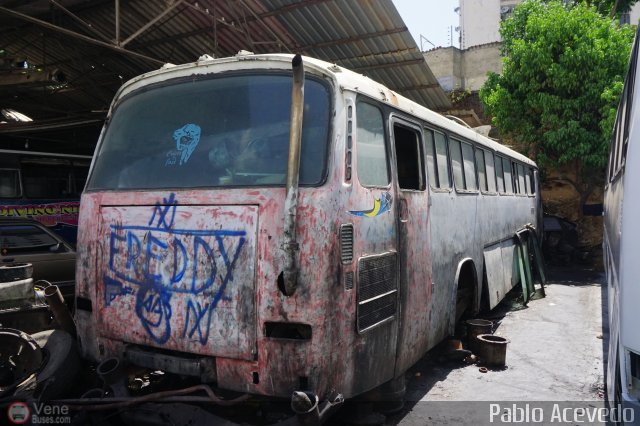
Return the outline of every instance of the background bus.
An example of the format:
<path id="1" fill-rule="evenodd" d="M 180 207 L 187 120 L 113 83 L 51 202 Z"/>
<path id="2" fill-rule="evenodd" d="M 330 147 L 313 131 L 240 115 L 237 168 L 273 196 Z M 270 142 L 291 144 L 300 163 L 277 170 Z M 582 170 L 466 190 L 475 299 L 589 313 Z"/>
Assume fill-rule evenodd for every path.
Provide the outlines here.
<path id="1" fill-rule="evenodd" d="M 633 141 L 640 138 L 640 91 L 636 90 L 638 68 L 639 38 L 636 34 L 623 92 L 618 110 L 611 147 L 604 198 L 604 232 L 603 246 L 608 291 L 609 344 L 607 378 L 608 399 L 611 406 L 634 407 L 636 422 L 640 422 L 640 333 L 637 328 L 640 318 L 638 305 L 640 301 L 640 286 L 638 282 L 640 275 L 640 263 L 637 258 L 640 251 L 640 191 L 637 187 L 640 180 L 640 145 Z"/>
<path id="2" fill-rule="evenodd" d="M 80 196 L 86 180 L 91 156 L 7 150 L 0 150 L 0 218 L 23 217 L 30 217 L 49 227 L 70 243 L 75 244 L 76 240 Z"/>

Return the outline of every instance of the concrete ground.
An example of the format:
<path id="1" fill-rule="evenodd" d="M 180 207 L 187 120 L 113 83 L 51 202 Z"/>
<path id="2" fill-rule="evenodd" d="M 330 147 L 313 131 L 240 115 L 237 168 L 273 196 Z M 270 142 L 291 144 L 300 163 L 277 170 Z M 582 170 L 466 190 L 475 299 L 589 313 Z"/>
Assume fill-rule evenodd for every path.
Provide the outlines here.
<path id="1" fill-rule="evenodd" d="M 538 294 L 525 307 L 519 302 L 517 294 L 510 294 L 504 302 L 483 318 L 498 322 L 495 334 L 509 339 L 506 360 L 507 367 L 500 371 L 480 372 L 478 365 L 468 365 L 452 361 L 443 361 L 436 350 L 429 353 L 408 372 L 406 404 L 402 412 L 387 419 L 386 425 L 467 424 L 490 424 L 500 416 L 490 417 L 490 410 L 500 410 L 501 414 L 518 414 L 517 408 L 528 410 L 525 402 L 531 401 L 530 407 L 541 407 L 546 411 L 544 420 L 549 421 L 551 407 L 548 402 L 567 401 L 580 401 L 580 407 L 587 401 L 589 406 L 600 407 L 604 404 L 607 332 L 602 324 L 606 324 L 606 286 L 603 274 L 582 270 L 556 269 L 550 271 L 545 298 L 540 298 Z M 520 401 L 516 408 L 504 401 Z M 523 423 L 533 423 L 533 417 Z"/>

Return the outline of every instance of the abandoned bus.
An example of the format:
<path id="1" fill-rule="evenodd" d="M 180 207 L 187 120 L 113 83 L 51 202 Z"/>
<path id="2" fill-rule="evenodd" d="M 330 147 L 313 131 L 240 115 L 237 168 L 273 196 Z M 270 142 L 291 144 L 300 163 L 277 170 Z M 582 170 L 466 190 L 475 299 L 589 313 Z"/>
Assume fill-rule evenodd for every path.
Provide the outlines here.
<path id="1" fill-rule="evenodd" d="M 11 217 L 30 217 L 47 226 L 71 243 L 75 243 L 77 230 L 80 194 L 85 184 L 91 156 L 0 149 L 0 218 Z"/>
<path id="2" fill-rule="evenodd" d="M 536 165 L 525 157 L 407 99 L 368 78 L 327 62 L 304 57 L 304 77 L 300 77 L 300 58 L 285 54 L 245 55 L 220 59 L 202 58 L 196 63 L 164 67 L 128 82 L 118 91 L 99 142 L 81 203 L 78 242 L 76 318 L 81 352 L 93 361 L 115 356 L 138 365 L 198 376 L 225 389 L 287 398 L 293 390 L 315 391 L 322 399 L 333 389 L 348 398 L 401 377 L 424 353 L 453 332 L 456 319 L 485 305 L 493 308 L 517 281 L 514 272 L 514 232 L 538 221 L 539 194 Z"/>
<path id="3" fill-rule="evenodd" d="M 638 330 L 638 302 L 640 298 L 640 287 L 637 282 L 640 271 L 636 256 L 640 250 L 639 240 L 640 228 L 637 219 L 640 209 L 640 194 L 634 187 L 635 182 L 639 181 L 640 168 L 636 164 L 640 156 L 639 145 L 632 141 L 639 138 L 640 112 L 637 108 L 640 103 L 640 91 L 634 90 L 637 81 L 639 48 L 640 38 L 636 35 L 631 55 L 631 60 L 627 74 L 614 128 L 604 196 L 604 227 L 603 250 L 608 290 L 609 344 L 607 378 L 608 400 L 612 408 L 634 408 L 636 424 L 640 424 L 640 334 Z"/>

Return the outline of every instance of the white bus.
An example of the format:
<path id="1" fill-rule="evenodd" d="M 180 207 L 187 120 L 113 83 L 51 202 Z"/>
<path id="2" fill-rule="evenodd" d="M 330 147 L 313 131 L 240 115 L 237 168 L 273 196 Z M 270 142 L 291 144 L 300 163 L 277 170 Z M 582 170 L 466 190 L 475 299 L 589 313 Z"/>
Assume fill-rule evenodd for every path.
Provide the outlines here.
<path id="1" fill-rule="evenodd" d="M 640 182 L 640 168 L 634 164 L 640 162 L 640 145 L 632 140 L 640 138 L 640 91 L 635 91 L 638 71 L 638 48 L 639 38 L 637 34 L 632 51 L 630 64 L 626 78 L 616 120 L 610 153 L 604 199 L 604 235 L 603 248 L 608 290 L 609 344 L 607 378 L 608 400 L 612 408 L 629 407 L 634 408 L 636 422 L 640 425 L 640 339 L 638 305 L 640 298 L 640 286 L 637 281 L 640 276 L 640 264 L 637 260 L 637 256 L 640 251 L 640 224 L 637 219 L 640 214 L 640 193 L 632 182 Z"/>
<path id="2" fill-rule="evenodd" d="M 514 151 L 405 98 L 370 79 L 333 64 L 303 57 L 305 77 L 300 78 L 301 57 L 282 54 L 240 56 L 165 67 L 127 82 L 116 95 L 99 142 L 81 202 L 78 242 L 76 322 L 83 356 L 98 361 L 115 356 L 143 366 L 164 365 L 180 374 L 195 374 L 221 388 L 254 394 L 287 397 L 295 390 L 313 391 L 322 399 L 333 389 L 349 398 L 403 377 L 406 370 L 440 341 L 453 333 L 457 318 L 482 306 L 494 307 L 519 280 L 514 274 L 514 233 L 540 221 L 540 199 L 536 163 Z M 296 167 L 297 138 L 301 137 L 300 167 Z"/>

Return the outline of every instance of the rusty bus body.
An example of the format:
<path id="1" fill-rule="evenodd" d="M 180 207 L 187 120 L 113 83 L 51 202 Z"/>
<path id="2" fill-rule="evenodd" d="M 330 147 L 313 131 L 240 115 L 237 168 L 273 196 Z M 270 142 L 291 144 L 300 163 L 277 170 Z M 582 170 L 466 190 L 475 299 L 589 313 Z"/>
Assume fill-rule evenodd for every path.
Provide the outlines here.
<path id="1" fill-rule="evenodd" d="M 295 292 L 287 292 L 284 281 L 284 225 L 292 55 L 242 55 L 164 68 L 129 81 L 118 92 L 99 142 L 81 204 L 77 270 L 77 322 L 80 348 L 85 357 L 98 361 L 114 356 L 148 367 L 199 376 L 225 389 L 288 398 L 293 390 L 313 390 L 322 398 L 332 389 L 350 398 L 400 376 L 427 351 L 451 333 L 466 300 L 473 311 L 483 303 L 493 308 L 518 280 L 513 273 L 513 233 L 538 219 L 539 193 L 534 162 L 399 95 L 372 80 L 332 64 L 305 57 L 304 111 L 295 240 L 297 279 Z M 234 166 L 219 166 L 225 159 Z"/>

